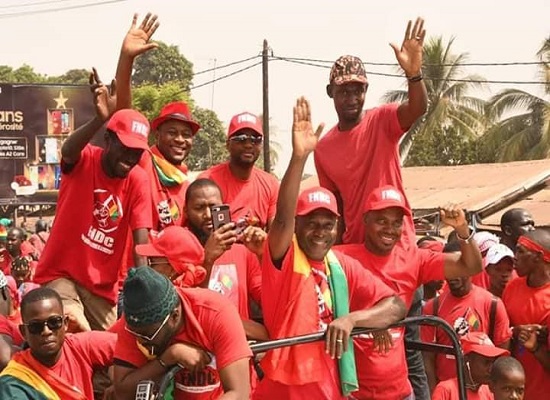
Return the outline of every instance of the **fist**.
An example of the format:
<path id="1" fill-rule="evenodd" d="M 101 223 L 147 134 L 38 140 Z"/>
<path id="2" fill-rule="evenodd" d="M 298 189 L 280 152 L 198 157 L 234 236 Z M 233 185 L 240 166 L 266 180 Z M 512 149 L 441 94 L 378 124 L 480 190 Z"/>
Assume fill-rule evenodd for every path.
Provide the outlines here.
<path id="1" fill-rule="evenodd" d="M 461 227 L 466 228 L 466 237 L 469 230 L 464 211 L 459 207 L 455 204 L 448 204 L 440 209 L 440 215 L 442 224 L 448 225 L 456 229 Z"/>

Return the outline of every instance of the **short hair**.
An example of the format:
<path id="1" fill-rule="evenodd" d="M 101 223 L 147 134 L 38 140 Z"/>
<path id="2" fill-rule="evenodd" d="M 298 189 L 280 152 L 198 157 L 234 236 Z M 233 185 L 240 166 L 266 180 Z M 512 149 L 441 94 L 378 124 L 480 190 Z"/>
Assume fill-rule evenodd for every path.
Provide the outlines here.
<path id="1" fill-rule="evenodd" d="M 8 235 L 13 234 L 14 234 L 19 238 L 23 239 L 23 241 L 26 237 L 26 233 L 24 229 L 22 228 L 17 227 L 13 227 L 8 230 Z"/>
<path id="2" fill-rule="evenodd" d="M 493 383 L 501 380 L 507 372 L 514 371 L 520 372 L 521 374 L 525 376 L 524 369 L 521 364 L 516 358 L 509 356 L 503 356 L 496 359 L 491 369 L 490 379 Z"/>
<path id="3" fill-rule="evenodd" d="M 457 241 L 453 241 L 446 243 L 443 249 L 443 253 L 452 253 L 459 252 L 461 251 L 460 247 L 460 243 Z"/>
<path id="4" fill-rule="evenodd" d="M 39 287 L 28 292 L 22 299 L 20 307 L 22 317 L 24 317 L 26 309 L 33 303 L 44 300 L 54 300 L 58 302 L 63 310 L 63 305 L 61 297 L 56 291 L 50 288 L 46 287 Z"/>
<path id="5" fill-rule="evenodd" d="M 211 187 L 215 188 L 219 191 L 220 195 L 221 196 L 222 196 L 222 192 L 220 188 L 217 184 L 217 183 L 210 179 L 204 178 L 200 178 L 191 183 L 187 189 L 185 195 L 185 205 L 189 202 L 192 192 L 198 189 L 204 188 L 207 187 Z"/>
<path id="6" fill-rule="evenodd" d="M 501 217 L 500 224 L 502 230 L 505 226 L 509 226 L 513 224 L 514 220 L 518 218 L 518 214 L 529 213 L 528 210 L 521 208 L 512 208 L 505 212 Z"/>
<path id="7" fill-rule="evenodd" d="M 35 233 L 37 233 L 48 230 L 48 224 L 45 220 L 41 219 L 38 219 L 35 224 Z"/>

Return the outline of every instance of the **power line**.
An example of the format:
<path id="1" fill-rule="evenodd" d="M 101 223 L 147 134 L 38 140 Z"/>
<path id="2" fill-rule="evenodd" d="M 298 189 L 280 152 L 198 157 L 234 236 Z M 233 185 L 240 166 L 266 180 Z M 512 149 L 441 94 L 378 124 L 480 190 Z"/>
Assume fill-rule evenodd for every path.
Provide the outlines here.
<path id="1" fill-rule="evenodd" d="M 243 72 L 262 64 L 261 60 L 260 62 L 255 63 L 246 67 L 240 69 L 219 77 L 192 87 L 189 89 L 192 90 L 197 89 L 201 87 L 206 86 L 221 80 L 225 79 Z"/>
<path id="2" fill-rule="evenodd" d="M 516 62 L 482 63 L 467 63 L 445 64 L 432 64 L 424 63 L 423 66 L 443 66 L 447 67 L 460 66 L 483 66 L 481 67 L 490 66 L 522 66 L 541 65 L 545 65 L 546 63 L 542 61 L 530 61 L 528 62 Z M 334 61 L 318 59 L 314 59 L 293 57 L 284 57 L 280 57 L 289 60 L 306 62 L 325 63 L 332 65 Z M 375 62 L 363 62 L 364 65 L 379 66 L 386 66 L 397 67 L 400 65 L 397 63 Z"/>
<path id="3" fill-rule="evenodd" d="M 99 2 L 94 2 L 86 4 L 73 5 L 69 6 L 39 10 L 25 11 L 10 13 L 0 14 L 0 19 L 23 16 L 40 14 L 47 13 L 63 11 L 77 9 L 86 8 L 116 3 L 127 1 L 128 0 L 109 0 L 105 1 Z"/>
<path id="4" fill-rule="evenodd" d="M 0 6 L 0 9 L 15 8 L 21 8 L 38 5 L 40 6 L 44 5 L 60 3 L 70 1 L 75 1 L 73 0 L 45 0 L 47 1 L 35 2 L 25 3 L 21 4 L 21 3 L 17 4 L 7 5 Z"/>
<path id="5" fill-rule="evenodd" d="M 195 76 L 213 71 L 240 64 L 257 58 L 261 55 L 258 55 L 244 59 L 232 62 L 219 66 L 211 68 L 194 73 L 194 77 Z"/>
<path id="6" fill-rule="evenodd" d="M 429 80 L 435 81 L 440 80 L 445 80 L 451 82 L 463 82 L 476 83 L 499 84 L 527 85 L 547 85 L 547 82 L 541 81 L 516 81 L 494 80 L 487 80 L 465 79 L 444 79 L 432 78 L 428 76 L 424 76 L 424 79 Z M 285 58 L 276 56 L 272 56 L 273 59 L 279 60 L 291 63 L 327 69 L 331 66 L 317 64 L 313 62 L 301 61 L 293 59 Z M 378 72 L 374 71 L 366 71 L 367 74 L 371 75 L 388 77 L 403 78 L 404 76 L 400 74 Z"/>

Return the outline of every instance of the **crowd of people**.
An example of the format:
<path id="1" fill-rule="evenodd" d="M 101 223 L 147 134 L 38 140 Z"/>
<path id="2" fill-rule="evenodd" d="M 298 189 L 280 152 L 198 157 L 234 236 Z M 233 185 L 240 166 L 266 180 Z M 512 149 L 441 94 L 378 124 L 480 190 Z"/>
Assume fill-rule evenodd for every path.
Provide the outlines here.
<path id="1" fill-rule="evenodd" d="M 201 128 L 185 102 L 167 103 L 151 122 L 132 107 L 131 75 L 135 58 L 157 46 L 150 40 L 160 23 L 149 13 L 139 25 L 136 14 L 121 47 L 116 77 L 107 87 L 96 70 L 89 76 L 96 116 L 70 134 L 62 146 L 62 180 L 53 227 L 39 219 L 32 236 L 14 225 L 0 231 L 0 399 L 135 399 L 139 382 L 160 382 L 173 366 L 180 366 L 164 398 L 187 399 L 333 399 L 458 400 L 459 390 L 454 355 L 406 349 L 407 338 L 442 345 L 451 344 L 442 330 L 429 326 L 391 327 L 408 315 L 435 315 L 451 324 L 462 345 L 468 399 L 544 399 L 550 391 L 550 232 L 536 226 L 528 210 L 510 209 L 502 217 L 500 234 L 472 230 L 463 209 L 453 204 L 441 205 L 441 222 L 453 230 L 447 238 L 416 236 L 412 212 L 402 182 L 398 150 L 399 139 L 427 110 L 427 94 L 422 74 L 422 51 L 426 33 L 423 19 L 408 23 L 402 45 L 391 45 L 408 82 L 408 99 L 400 104 L 387 104 L 363 111 L 368 81 L 361 59 L 348 55 L 338 58 L 331 69 L 326 93 L 333 102 L 339 122 L 322 137 L 323 124 L 314 128 L 309 101 L 301 96 L 293 107 L 292 156 L 282 181 L 255 167 L 263 142 L 262 121 L 249 111 L 231 117 L 227 137 L 228 161 L 210 168 L 191 183 L 185 161 Z M 250 343 L 322 332 L 324 340 L 252 353 Z M 321 186 L 299 190 L 306 162 L 312 153 Z M 104 147 L 95 147 L 88 142 L 105 126 Z M 351 336 L 354 328 L 372 328 L 372 333 Z M 228 205 L 228 213 L 217 213 Z"/>

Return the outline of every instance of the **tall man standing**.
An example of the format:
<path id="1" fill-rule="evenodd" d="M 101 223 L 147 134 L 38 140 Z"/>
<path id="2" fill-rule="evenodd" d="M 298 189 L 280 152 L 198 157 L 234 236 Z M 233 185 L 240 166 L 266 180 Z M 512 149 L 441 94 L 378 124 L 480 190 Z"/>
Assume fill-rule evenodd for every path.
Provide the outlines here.
<path id="1" fill-rule="evenodd" d="M 403 192 L 398 146 L 401 137 L 427 109 L 427 94 L 422 75 L 422 60 L 423 44 L 426 32 L 423 27 L 424 21 L 419 17 L 414 25 L 409 21 L 401 48 L 392 43 L 397 60 L 408 80 L 408 101 L 401 104 L 388 104 L 362 112 L 368 85 L 366 74 L 361 60 L 354 56 L 341 56 L 332 67 L 326 93 L 333 101 L 338 117 L 338 124 L 329 131 L 320 141 L 314 153 L 315 163 L 320 185 L 335 193 L 340 205 L 339 210 L 345 226 L 342 243 L 363 243 L 365 230 L 361 219 L 364 201 L 375 188 L 390 184 Z M 404 248 L 415 246 L 413 217 L 407 216 L 405 223 Z"/>
<path id="2" fill-rule="evenodd" d="M 120 110 L 113 115 L 116 104 L 116 86 L 113 80 L 110 90 L 101 82 L 95 69 L 89 80 L 94 94 L 96 116 L 71 134 L 64 143 L 62 149 L 62 164 L 63 182 L 60 189 L 56 220 L 48 244 L 43 252 L 36 270 L 35 282 L 51 287 L 62 296 L 65 311 L 76 319 L 82 330 L 106 330 L 116 321 L 117 279 L 129 231 L 131 231 L 134 245 L 147 242 L 148 230 L 151 226 L 151 197 L 147 177 L 141 168 L 136 167 L 147 144 L 149 125 L 147 119 L 139 112 L 129 109 Z M 91 139 L 107 120 L 104 149 L 88 144 Z M 135 254 L 135 265 L 141 265 L 145 260 Z"/>

